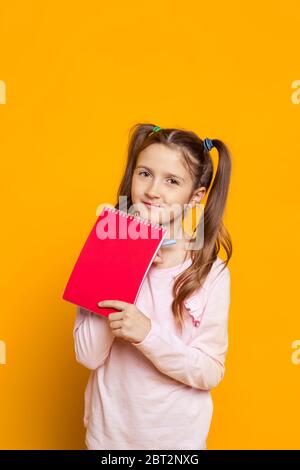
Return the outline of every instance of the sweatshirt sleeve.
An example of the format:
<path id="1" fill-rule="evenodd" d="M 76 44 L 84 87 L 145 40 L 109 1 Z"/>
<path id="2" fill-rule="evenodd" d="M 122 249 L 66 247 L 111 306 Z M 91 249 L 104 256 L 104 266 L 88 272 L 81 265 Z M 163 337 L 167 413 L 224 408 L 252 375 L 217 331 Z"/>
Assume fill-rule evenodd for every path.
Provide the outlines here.
<path id="1" fill-rule="evenodd" d="M 104 363 L 109 354 L 113 341 L 115 337 L 112 333 L 108 323 L 108 319 L 104 316 L 95 314 L 88 310 L 82 307 L 76 306 L 76 317 L 73 331 L 73 335 L 75 346 L 75 354 L 77 362 L 92 370 L 96 369 Z"/>
<path id="2" fill-rule="evenodd" d="M 225 359 L 228 347 L 228 320 L 230 300 L 230 273 L 227 266 L 217 277 L 210 287 L 201 322 L 196 334 L 189 344 L 184 343 L 180 338 L 161 325 L 151 319 L 151 329 L 141 343 L 131 343 L 144 354 L 154 365 L 158 370 L 174 379 L 192 387 L 204 390 L 209 390 L 219 384 L 225 374 Z"/>

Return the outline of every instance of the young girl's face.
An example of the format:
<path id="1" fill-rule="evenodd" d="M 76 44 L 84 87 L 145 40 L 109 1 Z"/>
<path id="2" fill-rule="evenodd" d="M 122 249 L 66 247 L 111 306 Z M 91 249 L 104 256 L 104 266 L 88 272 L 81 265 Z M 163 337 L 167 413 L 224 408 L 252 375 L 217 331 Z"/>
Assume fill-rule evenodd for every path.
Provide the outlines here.
<path id="1" fill-rule="evenodd" d="M 185 204 L 188 204 L 193 193 L 193 181 L 191 176 L 183 164 L 182 156 L 175 150 L 170 149 L 164 145 L 159 143 L 154 143 L 149 146 L 140 152 L 133 175 L 131 191 L 131 195 L 132 203 L 136 205 L 135 208 L 140 212 L 140 216 L 149 220 L 154 223 L 173 225 L 175 219 L 182 219 L 182 213 Z"/>

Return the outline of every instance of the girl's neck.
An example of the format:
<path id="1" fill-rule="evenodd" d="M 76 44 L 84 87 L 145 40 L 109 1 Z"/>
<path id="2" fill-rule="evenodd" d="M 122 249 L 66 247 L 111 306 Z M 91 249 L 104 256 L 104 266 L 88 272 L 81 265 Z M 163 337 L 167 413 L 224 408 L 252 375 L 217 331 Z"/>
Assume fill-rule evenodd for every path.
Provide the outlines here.
<path id="1" fill-rule="evenodd" d="M 160 248 L 161 255 L 164 261 L 158 264 L 155 263 L 157 267 L 166 268 L 176 266 L 180 264 L 191 257 L 191 251 L 187 249 L 188 239 L 173 237 L 176 239 L 176 243 L 165 247 Z M 170 238 L 167 233 L 166 239 Z"/>

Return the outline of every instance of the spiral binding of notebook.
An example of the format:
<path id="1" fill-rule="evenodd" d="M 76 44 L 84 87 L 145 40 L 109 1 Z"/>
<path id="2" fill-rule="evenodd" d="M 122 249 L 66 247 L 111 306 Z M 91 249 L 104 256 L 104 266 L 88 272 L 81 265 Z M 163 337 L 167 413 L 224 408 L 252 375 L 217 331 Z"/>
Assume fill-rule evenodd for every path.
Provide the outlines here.
<path id="1" fill-rule="evenodd" d="M 117 310 L 110 308 L 102 308 L 97 305 L 100 300 L 121 300 L 131 303 L 136 303 L 141 287 L 155 257 L 167 233 L 167 229 L 162 226 L 118 209 L 104 206 L 85 243 L 75 264 L 64 292 L 63 299 L 89 310 L 94 313 L 106 316 Z M 104 230 L 107 225 L 116 238 L 110 238 L 111 233 Z"/>

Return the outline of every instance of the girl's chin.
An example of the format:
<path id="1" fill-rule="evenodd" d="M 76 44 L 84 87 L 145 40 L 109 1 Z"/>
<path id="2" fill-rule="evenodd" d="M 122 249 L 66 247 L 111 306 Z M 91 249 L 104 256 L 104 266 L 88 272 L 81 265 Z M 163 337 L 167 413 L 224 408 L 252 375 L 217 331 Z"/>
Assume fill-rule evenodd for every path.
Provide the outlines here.
<path id="1" fill-rule="evenodd" d="M 147 220 L 152 223 L 159 224 L 163 223 L 163 218 L 161 212 L 162 211 L 157 208 L 154 209 L 156 210 L 150 209 L 152 210 L 148 210 L 148 208 L 145 208 L 145 210 L 139 210 L 140 217 L 141 217 Z"/>

